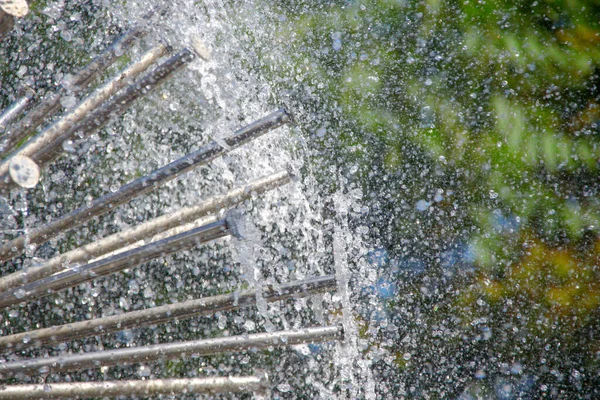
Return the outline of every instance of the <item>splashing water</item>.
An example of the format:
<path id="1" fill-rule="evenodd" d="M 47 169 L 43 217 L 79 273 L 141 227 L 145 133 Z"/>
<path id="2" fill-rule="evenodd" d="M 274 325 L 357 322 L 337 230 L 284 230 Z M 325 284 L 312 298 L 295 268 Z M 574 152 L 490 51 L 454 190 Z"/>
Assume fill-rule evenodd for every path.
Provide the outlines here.
<path id="1" fill-rule="evenodd" d="M 297 177 L 285 187 L 248 200 L 239 207 L 235 218 L 240 226 L 241 239 L 223 239 L 215 243 L 125 271 L 122 276 L 86 283 L 39 303 L 41 307 L 26 305 L 8 315 L 26 315 L 21 324 L 12 328 L 17 332 L 35 326 L 40 320 L 87 319 L 199 296 L 279 284 L 312 276 L 335 273 L 339 286 L 339 293 L 268 304 L 257 291 L 257 312 L 246 310 L 145 330 L 132 328 L 104 341 L 89 339 L 61 345 L 49 352 L 93 350 L 168 340 L 183 340 L 222 334 L 233 335 L 327 323 L 342 323 L 346 337 L 344 343 L 300 346 L 289 351 L 211 358 L 205 361 L 195 359 L 161 365 L 124 368 L 114 372 L 103 370 L 99 376 L 150 377 L 180 374 L 187 376 L 235 373 L 266 363 L 275 371 L 272 381 L 279 396 L 303 393 L 324 398 L 376 398 L 370 358 L 364 356 L 370 341 L 359 333 L 358 288 L 377 282 L 365 259 L 368 249 L 362 229 L 354 233 L 348 223 L 348 214 L 360 209 L 360 189 L 340 189 L 332 196 L 326 196 L 318 185 L 302 130 L 284 127 L 168 184 L 119 208 L 109 217 L 93 221 L 65 238 L 54 238 L 49 244 L 27 252 L 25 264 L 31 264 L 36 250 L 47 258 L 64 249 L 68 240 L 77 246 L 133 225 L 283 169 L 291 171 Z M 11 211 L 1 218 L 2 228 L 14 230 L 13 209 L 22 212 L 23 227 L 35 226 L 49 212 L 48 218 L 60 215 L 153 170 L 213 140 L 225 146 L 223 139 L 236 129 L 271 112 L 280 98 L 256 71 L 257 55 L 271 33 L 261 21 L 270 10 L 245 1 L 232 8 L 222 1 L 173 1 L 166 15 L 150 26 L 145 45 L 132 49 L 131 58 L 139 56 L 151 43 L 162 40 L 177 50 L 187 45 L 204 46 L 203 56 L 85 143 L 69 142 L 66 158 L 43 174 L 35 194 L 48 209 L 22 210 L 1 198 L 0 207 Z M 144 23 L 141 19 L 153 2 L 131 1 L 122 6 L 109 5 L 115 20 Z M 48 9 L 44 12 L 51 18 L 79 18 L 63 10 Z M 57 25 L 65 39 L 75 37 L 66 26 Z M 77 99 L 69 95 L 62 106 L 72 107 Z M 28 175 L 22 187 L 34 187 Z M 337 34 L 334 48 L 343 44 Z M 50 375 L 48 381 L 60 379 Z"/>
<path id="2" fill-rule="evenodd" d="M 353 307 L 352 296 L 349 285 L 350 283 L 351 271 L 348 264 L 348 248 L 356 248 L 347 222 L 349 202 L 346 194 L 339 192 L 334 197 L 334 201 L 337 218 L 334 235 L 333 246 L 336 275 L 338 282 L 342 306 L 342 316 L 344 327 L 346 333 L 345 342 L 338 351 L 338 360 L 340 364 L 342 381 L 347 382 L 349 392 L 352 398 L 358 397 L 363 388 L 365 399 L 376 399 L 374 380 L 371 373 L 369 362 L 361 357 L 359 343 L 366 341 L 358 336 L 358 328 L 355 318 L 355 311 Z"/>
<path id="3" fill-rule="evenodd" d="M 351 305 L 357 300 L 350 283 L 352 273 L 346 257 L 366 254 L 366 246 L 361 242 L 360 234 L 352 235 L 346 219 L 348 211 L 358 207 L 353 197 L 340 192 L 333 197 L 336 217 L 332 224 L 323 218 L 325 204 L 330 201 L 322 194 L 313 176 L 303 141 L 303 132 L 285 128 L 212 162 L 209 170 L 199 174 L 187 174 L 176 186 L 176 198 L 159 196 L 160 204 L 153 204 L 153 208 L 172 209 L 191 202 L 198 196 L 203 196 L 219 187 L 236 185 L 285 168 L 299 177 L 294 182 L 279 190 L 249 201 L 239 208 L 238 216 L 242 239 L 230 241 L 232 272 L 243 285 L 258 287 L 266 283 L 274 285 L 292 280 L 334 272 L 340 285 L 339 293 L 309 300 L 296 300 L 292 307 L 275 303 L 268 304 L 257 294 L 257 316 L 243 315 L 245 330 L 257 323 L 266 331 L 306 325 L 308 314 L 319 313 L 319 309 L 339 310 L 346 334 L 346 341 L 330 350 L 325 346 L 309 347 L 309 365 L 326 364 L 315 368 L 321 371 L 329 369 L 327 374 L 308 373 L 307 381 L 322 399 L 334 396 L 375 399 L 375 386 L 370 369 L 370 362 L 361 355 L 360 344 L 367 341 L 359 337 L 355 308 Z M 198 36 L 210 50 L 211 61 L 199 60 L 169 84 L 169 91 L 161 94 L 171 111 L 158 116 L 151 110 L 136 109 L 136 133 L 157 145 L 144 148 L 155 163 L 163 165 L 176 150 L 167 143 L 162 144 L 152 127 L 171 128 L 193 125 L 201 132 L 201 137 L 189 136 L 182 140 L 193 149 L 195 141 L 211 139 L 219 142 L 234 129 L 269 112 L 276 97 L 268 85 L 251 67 L 258 62 L 255 54 L 261 47 L 261 40 L 269 36 L 268 27 L 261 24 L 268 9 L 257 9 L 252 2 L 244 2 L 233 9 L 218 1 L 206 1 L 200 6 L 194 1 L 175 2 L 159 27 L 152 27 L 162 39 L 173 45 L 186 43 Z M 283 383 L 277 386 L 279 394 L 299 392 L 298 383 L 288 385 L 303 368 L 291 365 L 279 378 Z M 121 18 L 131 20 L 140 16 L 147 6 L 142 2 L 128 2 Z M 199 256 L 190 254 L 187 258 L 201 264 L 206 262 L 206 253 Z M 223 316 L 218 316 L 219 329 L 232 329 Z M 322 351 L 333 351 L 333 359 L 327 363 L 322 356 Z M 204 117 L 198 123 L 197 113 Z M 332 389 L 337 385 L 342 391 Z"/>

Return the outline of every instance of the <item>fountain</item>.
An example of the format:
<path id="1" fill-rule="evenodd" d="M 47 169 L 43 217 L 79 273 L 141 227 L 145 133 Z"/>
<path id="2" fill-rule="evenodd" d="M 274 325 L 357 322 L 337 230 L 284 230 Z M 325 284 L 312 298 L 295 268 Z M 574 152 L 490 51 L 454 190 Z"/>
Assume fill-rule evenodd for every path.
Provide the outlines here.
<path id="1" fill-rule="evenodd" d="M 43 209 L 37 211 L 34 223 L 26 223 L 29 208 L 37 208 L 35 204 L 20 208 L 25 226 L 4 236 L 0 251 L 0 261 L 4 264 L 0 284 L 0 309 L 13 314 L 29 303 L 48 304 L 59 295 L 54 304 L 64 304 L 64 293 L 123 272 L 130 274 L 139 266 L 175 253 L 193 252 L 201 245 L 229 238 L 230 246 L 240 246 L 239 258 L 254 250 L 248 242 L 255 234 L 255 226 L 239 213 L 223 211 L 251 201 L 294 180 L 294 172 L 285 168 L 190 205 L 179 207 L 154 218 L 134 217 L 139 223 L 104 236 L 101 228 L 89 228 L 100 218 L 210 162 L 278 128 L 294 122 L 289 109 L 281 108 L 236 130 L 229 136 L 217 137 L 196 149 L 119 187 L 111 185 L 108 192 L 95 198 L 86 195 L 85 203 L 59 216 L 46 216 Z M 271 387 L 269 370 L 258 371 L 253 375 L 231 375 L 182 378 L 156 378 L 82 381 L 74 382 L 70 374 L 90 370 L 106 371 L 113 366 L 141 365 L 234 352 L 255 353 L 264 349 L 331 342 L 343 339 L 343 328 L 339 324 L 300 326 L 296 323 L 285 329 L 277 329 L 268 319 L 266 332 L 164 342 L 150 341 L 142 346 L 127 341 L 124 347 L 105 349 L 101 346 L 88 346 L 91 350 L 63 352 L 72 340 L 83 340 L 111 334 L 124 335 L 138 328 L 175 323 L 197 317 L 218 315 L 220 324 L 223 313 L 255 307 L 267 313 L 267 304 L 301 299 L 338 290 L 335 275 L 299 276 L 290 282 L 276 283 L 271 279 L 261 282 L 256 270 L 247 279 L 255 287 L 117 313 L 112 309 L 105 315 L 42 327 L 37 321 L 25 331 L 6 334 L 16 329 L 9 324 L 0 339 L 0 349 L 5 357 L 0 366 L 0 377 L 7 383 L 0 391 L 0 398 L 60 398 L 71 397 L 176 395 L 206 393 L 218 394 L 248 392 L 263 393 Z M 11 202 L 28 202 L 27 190 L 39 188 L 40 175 L 56 173 L 55 161 L 75 152 L 74 143 L 84 143 L 143 98 L 187 66 L 199 60 L 210 61 L 210 52 L 197 36 L 190 37 L 190 46 L 178 51 L 158 39 L 142 54 L 102 83 L 97 83 L 148 34 L 148 26 L 140 23 L 126 31 L 82 69 L 63 79 L 57 90 L 41 98 L 30 88 L 25 86 L 14 101 L 0 115 L 0 191 L 9 210 Z M 65 246 L 66 251 L 38 258 L 37 254 L 52 249 L 70 235 L 76 235 L 78 246 Z M 165 15 L 166 9 L 156 8 L 141 18 L 147 22 Z M 21 382 L 50 375 L 54 381 L 35 384 Z M 103 296 L 92 290 L 92 298 Z"/>

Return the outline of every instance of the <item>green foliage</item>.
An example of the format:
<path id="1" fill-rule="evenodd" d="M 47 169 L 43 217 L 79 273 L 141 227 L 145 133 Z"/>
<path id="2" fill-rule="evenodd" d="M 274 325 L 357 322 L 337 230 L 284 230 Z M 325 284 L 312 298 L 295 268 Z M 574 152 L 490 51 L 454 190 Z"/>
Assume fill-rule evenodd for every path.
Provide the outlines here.
<path id="1" fill-rule="evenodd" d="M 324 164 L 358 163 L 361 187 L 374 194 L 373 201 L 382 212 L 371 217 L 371 223 L 381 228 L 372 238 L 398 256 L 415 255 L 439 267 L 441 253 L 453 243 L 468 242 L 475 255 L 476 275 L 455 284 L 461 296 L 443 298 L 446 319 L 461 313 L 466 333 L 469 322 L 485 316 L 502 332 L 517 313 L 536 327 L 530 333 L 539 343 L 564 342 L 564 350 L 551 357 L 559 371 L 561 356 L 565 364 L 584 369 L 598 365 L 598 356 L 582 357 L 598 348 L 597 338 L 588 343 L 583 339 L 598 322 L 598 248 L 588 243 L 598 240 L 600 211 L 598 176 L 600 113 L 600 5 L 594 1 L 383 1 L 278 3 L 278 11 L 288 17 L 280 24 L 277 36 L 287 57 L 283 66 L 269 65 L 270 76 L 285 87 L 284 75 L 294 79 L 297 99 L 321 117 L 309 130 L 327 126 L 327 135 L 312 142 L 319 157 L 329 157 Z M 478 351 L 471 345 L 471 357 L 483 359 L 496 350 L 496 361 L 516 358 L 510 341 L 500 335 Z M 534 366 L 547 351 L 541 345 L 519 353 L 517 359 Z M 575 393 L 577 384 L 557 384 L 539 395 Z M 476 303 L 483 296 L 503 311 L 482 310 Z M 415 212 L 415 203 L 422 198 L 432 205 L 421 214 Z M 541 369 L 531 368 L 543 383 L 553 381 Z M 447 342 L 442 355 L 457 350 Z M 429 380 L 425 386 L 432 392 L 438 383 Z M 427 334 L 422 331 L 414 334 L 427 343 Z M 443 201 L 433 202 L 434 194 L 443 193 Z M 535 253 L 524 251 L 533 241 Z M 401 247 L 402 240 L 414 245 Z M 383 230 L 389 239 L 381 239 Z"/>

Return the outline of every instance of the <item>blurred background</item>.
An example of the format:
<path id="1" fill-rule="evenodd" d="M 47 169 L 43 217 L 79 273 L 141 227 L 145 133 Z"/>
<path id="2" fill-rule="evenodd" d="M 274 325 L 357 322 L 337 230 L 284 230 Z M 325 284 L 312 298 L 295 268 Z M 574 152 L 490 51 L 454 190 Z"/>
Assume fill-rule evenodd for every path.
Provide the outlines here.
<path id="1" fill-rule="evenodd" d="M 264 104 L 288 103 L 297 115 L 296 140 L 284 145 L 298 149 L 292 158 L 302 158 L 303 191 L 319 198 L 317 222 L 323 230 L 325 248 L 335 245 L 336 227 L 345 229 L 353 315 L 358 331 L 358 359 L 367 360 L 372 390 L 331 384 L 331 395 L 386 398 L 478 399 L 600 398 L 600 44 L 600 4 L 596 1 L 565 0 L 511 1 L 494 0 L 268 1 L 219 1 L 239 56 L 235 69 L 246 71 L 263 93 Z M 28 75 L 37 77 L 30 84 L 40 91 L 51 88 L 59 75 L 84 64 L 90 52 L 103 48 L 145 4 L 126 2 L 123 8 L 98 1 L 86 1 L 30 2 L 31 14 L 14 28 L 15 34 L 0 44 L 0 106 L 7 107 Z M 317 394 L 296 381 L 295 391 L 281 390 L 281 398 L 313 398 Z M 189 1 L 175 4 L 181 11 L 193 6 L 199 14 L 212 5 Z M 184 148 L 193 139 L 182 137 L 167 146 Z M 184 126 L 196 116 L 191 111 L 178 126 Z M 198 111 L 206 118 L 221 111 Z M 73 191 L 72 202 L 86 196 Z M 331 254 L 320 261 L 336 263 Z"/>

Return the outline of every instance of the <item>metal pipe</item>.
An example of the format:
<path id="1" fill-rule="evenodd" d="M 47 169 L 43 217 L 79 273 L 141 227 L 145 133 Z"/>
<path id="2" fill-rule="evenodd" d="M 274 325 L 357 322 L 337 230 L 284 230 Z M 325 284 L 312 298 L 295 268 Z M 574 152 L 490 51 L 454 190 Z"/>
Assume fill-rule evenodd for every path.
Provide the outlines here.
<path id="1" fill-rule="evenodd" d="M 27 284 L 0 294 L 0 309 L 5 308 L 23 302 L 39 298 L 102 276 L 108 275 L 175 252 L 190 249 L 201 243 L 207 242 L 230 234 L 229 224 L 223 219 L 150 244 L 81 266 L 74 266 L 57 274 Z"/>
<path id="2" fill-rule="evenodd" d="M 146 95 L 163 83 L 187 64 L 195 58 L 195 53 L 188 49 L 184 49 L 164 62 L 137 82 L 131 85 L 121 94 L 112 99 L 74 126 L 60 137 L 56 139 L 37 151 L 31 158 L 42 168 L 43 168 L 52 161 L 63 153 L 63 143 L 68 140 L 76 140 L 82 137 L 88 137 L 108 123 L 112 118 L 125 112 L 137 99 Z"/>
<path id="3" fill-rule="evenodd" d="M 205 356 L 225 352 L 240 351 L 278 347 L 308 343 L 325 342 L 343 339 L 343 326 L 325 326 L 273 332 L 180 342 L 159 344 L 85 353 L 8 362 L 0 364 L 0 376 L 5 378 L 20 374 L 38 374 L 42 371 L 62 372 L 103 367 L 170 360 L 190 356 Z"/>
<path id="4" fill-rule="evenodd" d="M 19 98 L 3 111 L 0 115 L 0 133 L 2 133 L 9 124 L 17 117 L 22 114 L 32 98 L 36 94 L 31 88 L 25 87 L 25 94 Z"/>
<path id="5" fill-rule="evenodd" d="M 278 127 L 289 122 L 289 118 L 286 110 L 280 109 L 261 119 L 252 123 L 245 127 L 238 130 L 231 136 L 225 139 L 227 149 L 213 141 L 198 150 L 179 159 L 147 175 L 125 185 L 115 192 L 107 194 L 91 202 L 42 227 L 32 229 L 25 235 L 20 236 L 0 247 L 0 262 L 10 259 L 22 253 L 26 244 L 41 244 L 65 231 L 76 227 L 96 216 L 101 215 L 134 198 L 148 192 L 154 188 L 163 184 L 192 169 L 205 164 L 229 151 Z"/>
<path id="6" fill-rule="evenodd" d="M 115 250 L 102 254 L 90 260 L 90 263 L 110 257 L 131 250 L 136 249 L 145 245 L 156 242 L 169 237 L 180 234 L 205 225 L 219 221 L 216 215 L 211 215 L 200 218 L 192 222 L 176 226 L 148 238 L 144 240 L 140 240 L 131 244 L 120 247 Z M 230 226 L 229 228 L 233 234 L 237 235 L 238 234 L 235 226 Z"/>
<path id="7" fill-rule="evenodd" d="M 5 35 L 12 30 L 14 26 L 15 18 L 11 15 L 5 12 L 1 9 L 0 10 L 0 41 L 2 41 Z"/>
<path id="8" fill-rule="evenodd" d="M 112 79 L 97 89 L 82 101 L 72 110 L 67 113 L 5 159 L 0 164 L 0 176 L 7 175 L 10 161 L 17 156 L 24 156 L 31 157 L 46 145 L 58 139 L 83 119 L 91 112 L 97 108 L 111 96 L 131 82 L 138 76 L 149 68 L 153 63 L 167 52 L 167 48 L 163 45 L 159 44 L 148 51 L 136 62 L 130 65 L 120 72 Z M 62 148 L 64 140 L 59 140 Z M 0 181 L 5 181 L 5 179 L 0 179 Z"/>
<path id="9" fill-rule="evenodd" d="M 67 84 L 63 84 L 64 89 L 67 85 L 70 90 L 78 89 L 80 90 L 87 86 L 97 75 L 103 72 L 140 39 L 148 33 L 143 27 L 138 25 L 131 28 L 115 40 L 109 47 L 104 50 L 90 62 L 87 66 L 75 73 Z M 162 13 L 162 10 L 158 8 L 150 11 L 147 15 L 142 18 L 146 19 L 150 18 L 156 13 Z"/>
<path id="10" fill-rule="evenodd" d="M 55 112 L 60 106 L 60 101 L 63 96 L 69 93 L 75 95 L 85 88 L 94 77 L 108 68 L 118 58 L 139 39 L 147 33 L 140 26 L 136 26 L 126 32 L 101 53 L 84 68 L 72 76 L 69 82 L 63 82 L 57 91 L 48 96 L 43 100 L 21 120 L 16 124 L 10 127 L 0 139 L 0 158 L 5 156 L 14 149 L 15 146 L 26 138 L 42 123 L 45 118 Z M 148 18 L 156 11 L 151 11 L 147 16 Z"/>
<path id="11" fill-rule="evenodd" d="M 228 377 L 195 378 L 179 379 L 160 379 L 117 381 L 58 383 L 19 385 L 9 385 L 0 387 L 0 399 L 16 400 L 47 399 L 58 399 L 71 398 L 75 399 L 125 396 L 129 398 L 134 397 L 143 397 L 159 395 L 167 395 L 176 396 L 194 394 L 208 394 L 252 392 L 265 390 L 267 383 L 267 376 L 232 376 Z"/>
<path id="12" fill-rule="evenodd" d="M 327 275 L 283 284 L 276 287 L 269 285 L 259 291 L 249 290 L 238 293 L 232 293 L 175 303 L 143 310 L 136 311 L 41 329 L 0 337 L 0 351 L 13 350 L 20 350 L 31 347 L 38 347 L 50 344 L 64 343 L 71 340 L 105 334 L 133 328 L 160 324 L 175 320 L 180 320 L 197 316 L 211 315 L 219 311 L 231 311 L 256 305 L 257 293 L 268 302 L 274 302 L 294 298 L 301 298 L 314 294 L 335 291 L 337 286 L 335 276 Z"/>
<path id="13" fill-rule="evenodd" d="M 236 205 L 250 198 L 253 193 L 260 194 L 290 182 L 290 174 L 286 171 L 281 171 L 274 174 L 261 178 L 250 183 L 232 190 L 223 195 L 213 197 L 206 200 L 197 205 L 183 208 L 177 211 L 162 216 L 132 228 L 101 239 L 48 260 L 38 267 L 33 267 L 18 271 L 0 278 L 0 293 L 28 282 L 46 277 L 64 269 L 65 265 L 77 263 L 82 264 L 92 259 L 138 241 L 143 240 L 166 230 L 216 212 L 222 209 Z"/>
<path id="14" fill-rule="evenodd" d="M 195 221 L 181 225 L 172 228 L 157 234 L 145 240 L 141 240 L 101 255 L 90 260 L 89 263 L 105 259 L 124 252 L 142 247 L 142 246 L 162 240 L 191 230 L 212 223 L 219 221 L 217 217 L 212 215 L 200 218 Z M 232 233 L 238 235 L 235 226 L 229 226 Z"/>
<path id="15" fill-rule="evenodd" d="M 82 88 L 88 85 L 94 77 L 106 70 L 111 65 L 135 43 L 147 34 L 147 30 L 142 26 L 138 24 L 129 29 L 107 48 L 103 51 L 91 62 L 83 69 L 72 76 L 70 84 Z M 156 15 L 163 16 L 167 11 L 167 7 L 160 5 L 154 7 L 147 12 L 141 19 L 145 24 Z"/>

